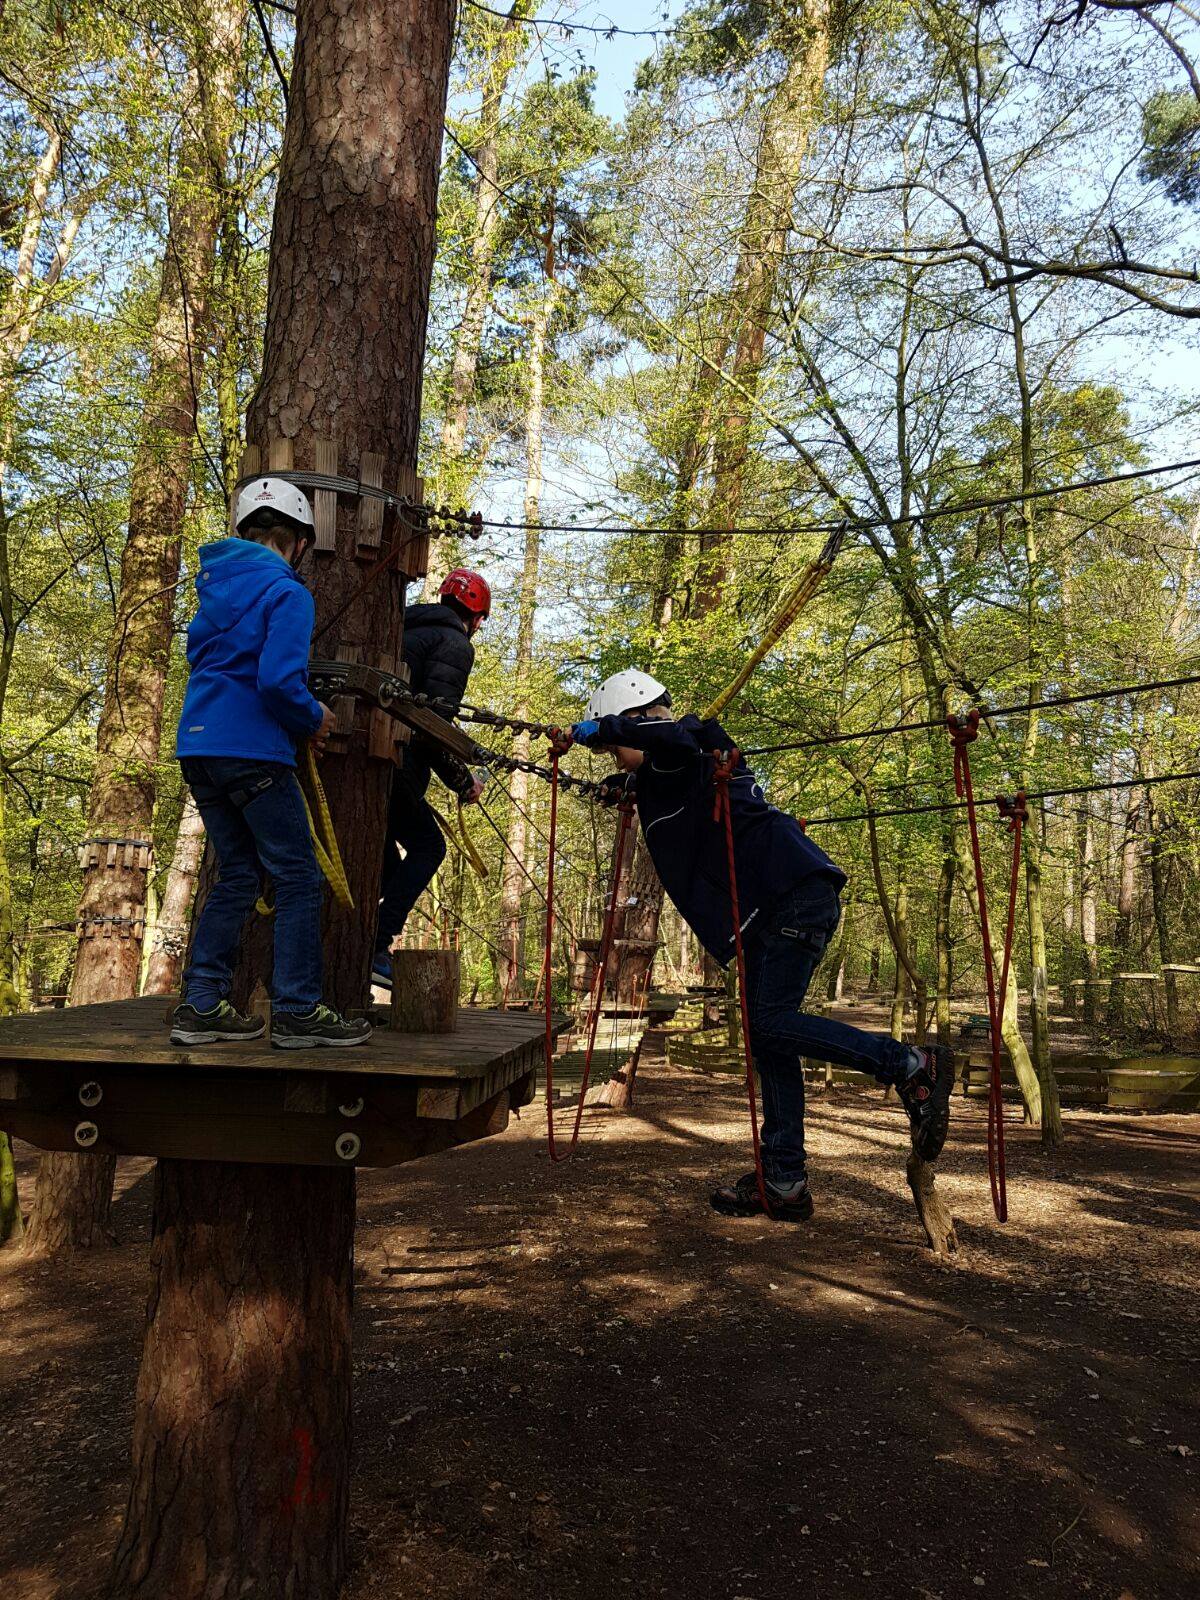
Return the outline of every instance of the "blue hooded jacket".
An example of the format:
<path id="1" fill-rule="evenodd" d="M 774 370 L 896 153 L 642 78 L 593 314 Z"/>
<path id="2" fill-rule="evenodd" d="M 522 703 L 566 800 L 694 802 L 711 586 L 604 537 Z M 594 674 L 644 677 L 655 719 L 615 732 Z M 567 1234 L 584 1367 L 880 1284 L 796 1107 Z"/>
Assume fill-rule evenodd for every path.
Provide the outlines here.
<path id="1" fill-rule="evenodd" d="M 191 673 L 181 713 L 175 751 L 179 758 L 211 756 L 296 764 L 295 741 L 310 737 L 322 723 L 322 707 L 307 688 L 307 669 L 315 612 L 313 598 L 284 558 L 269 546 L 237 538 L 229 538 L 200 548 L 200 569 L 195 582 L 200 604 L 187 632 L 187 656 Z"/>
<path id="2" fill-rule="evenodd" d="M 713 818 L 716 753 L 731 749 L 734 743 L 716 720 L 703 722 L 691 715 L 676 720 L 603 717 L 591 744 L 641 749 L 646 758 L 636 773 L 618 775 L 606 783 L 634 796 L 646 847 L 666 891 L 708 952 L 724 967 L 735 954 L 725 826 Z M 734 854 L 743 934 L 749 938 L 787 896 L 813 877 L 824 878 L 840 890 L 847 876 L 806 834 L 795 819 L 768 804 L 751 770 L 739 756 L 729 790 L 734 836 Z"/>

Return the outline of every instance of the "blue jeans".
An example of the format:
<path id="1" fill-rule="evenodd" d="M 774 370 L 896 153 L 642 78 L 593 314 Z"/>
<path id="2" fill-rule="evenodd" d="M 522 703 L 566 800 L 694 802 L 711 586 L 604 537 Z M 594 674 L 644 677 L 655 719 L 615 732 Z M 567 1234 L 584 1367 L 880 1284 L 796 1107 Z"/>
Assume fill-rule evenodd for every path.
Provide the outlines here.
<path id="1" fill-rule="evenodd" d="M 446 846 L 442 831 L 424 795 L 432 774 L 427 762 L 410 753 L 406 755 L 406 765 L 394 775 L 389 804 L 388 834 L 381 886 L 381 898 L 375 943 L 375 957 L 385 956 L 396 936 L 401 932 L 412 909 L 433 878 L 445 857 Z M 397 844 L 404 849 L 403 859 L 398 855 Z"/>
<path id="2" fill-rule="evenodd" d="M 320 922 L 322 886 L 296 771 L 284 764 L 215 757 L 189 757 L 180 763 L 219 862 L 219 874 L 201 911 L 184 980 L 185 999 L 200 1010 L 208 1010 L 230 995 L 244 924 L 258 896 L 264 875 L 274 886 L 274 966 L 271 989 L 273 1007 L 281 1012 L 308 1013 L 321 999 L 322 957 Z"/>
<path id="3" fill-rule="evenodd" d="M 761 926 L 755 924 L 745 946 L 751 1042 L 761 1081 L 763 1106 L 762 1143 L 764 1170 L 773 1183 L 790 1184 L 805 1177 L 804 1120 L 804 1083 L 801 1056 L 869 1072 L 883 1084 L 903 1081 L 912 1059 L 908 1047 L 884 1035 L 870 1034 L 835 1020 L 801 1011 L 812 976 L 840 921 L 841 909 L 837 890 L 830 880 L 817 876 L 805 882 L 768 915 Z"/>

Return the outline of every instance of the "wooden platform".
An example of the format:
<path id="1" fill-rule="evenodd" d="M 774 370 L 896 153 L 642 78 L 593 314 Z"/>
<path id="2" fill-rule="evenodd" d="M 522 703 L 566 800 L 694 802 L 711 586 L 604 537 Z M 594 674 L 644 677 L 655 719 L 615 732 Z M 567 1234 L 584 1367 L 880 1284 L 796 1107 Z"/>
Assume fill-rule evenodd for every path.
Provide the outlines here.
<path id="1" fill-rule="evenodd" d="M 0 1019 L 0 1128 L 43 1149 L 220 1160 L 328 1165 L 392 1165 L 503 1130 L 511 1107 L 530 1103 L 543 1050 L 544 1018 L 510 1012 L 463 1010 L 455 1034 L 405 1034 L 377 1029 L 368 1045 L 351 1049 L 275 1050 L 262 1041 L 177 1049 L 167 1041 L 171 1002 L 159 997 Z"/>

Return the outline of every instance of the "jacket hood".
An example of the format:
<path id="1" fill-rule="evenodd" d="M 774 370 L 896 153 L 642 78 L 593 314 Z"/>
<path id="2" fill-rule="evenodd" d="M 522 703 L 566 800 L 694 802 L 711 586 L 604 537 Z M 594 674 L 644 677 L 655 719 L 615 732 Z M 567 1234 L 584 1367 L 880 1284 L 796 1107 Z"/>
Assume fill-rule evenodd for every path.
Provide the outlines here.
<path id="1" fill-rule="evenodd" d="M 199 569 L 195 582 L 200 612 L 213 632 L 225 632 L 234 627 L 256 606 L 269 590 L 281 584 L 300 581 L 283 557 L 266 545 L 232 537 L 215 543 L 202 546 L 199 551 Z"/>
<path id="2" fill-rule="evenodd" d="M 432 627 L 453 630 L 465 636 L 469 633 L 466 623 L 453 609 L 442 603 L 417 604 L 406 609 L 404 624 L 406 630 Z"/>

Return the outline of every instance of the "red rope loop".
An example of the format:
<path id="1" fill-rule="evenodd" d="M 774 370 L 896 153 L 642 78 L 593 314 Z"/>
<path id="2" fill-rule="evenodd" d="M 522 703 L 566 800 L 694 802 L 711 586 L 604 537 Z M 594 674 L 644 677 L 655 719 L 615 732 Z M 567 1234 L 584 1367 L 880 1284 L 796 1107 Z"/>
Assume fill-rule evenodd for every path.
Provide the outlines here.
<path id="1" fill-rule="evenodd" d="M 543 968 L 545 988 L 545 1028 L 544 1039 L 548 1150 L 551 1161 L 557 1163 L 567 1160 L 575 1153 L 580 1137 L 583 1110 L 589 1084 L 598 1028 L 600 1009 L 612 944 L 626 841 L 635 815 L 632 801 L 623 801 L 620 807 L 621 819 L 608 904 L 590 992 L 589 1030 L 582 1078 L 570 1142 L 562 1152 L 557 1148 L 553 1104 L 553 1071 L 554 1049 L 551 973 L 555 922 L 554 879 L 555 870 L 560 757 L 570 745 L 570 737 L 556 729 L 551 731 L 551 768 L 546 907 L 546 944 Z"/>
<path id="2" fill-rule="evenodd" d="M 756 1180 L 761 1205 L 766 1216 L 773 1217 L 765 1186 L 755 1088 L 744 950 L 737 884 L 732 812 L 728 787 L 741 757 L 737 747 L 715 756 L 713 822 L 724 821 L 732 920 L 741 1020 L 741 1028 Z"/>
<path id="3" fill-rule="evenodd" d="M 976 707 L 964 719 L 951 714 L 946 720 L 953 747 L 956 794 L 965 796 L 979 911 L 987 989 L 991 1059 L 988 1105 L 988 1155 L 989 1177 L 995 1215 L 1000 1222 L 1007 1222 L 1006 1166 L 1001 1075 L 1001 1032 L 1004 1000 L 1012 946 L 1021 823 L 1017 821 L 1008 911 L 1002 981 L 997 991 L 987 906 L 986 891 L 968 747 L 977 738 L 981 715 Z"/>

